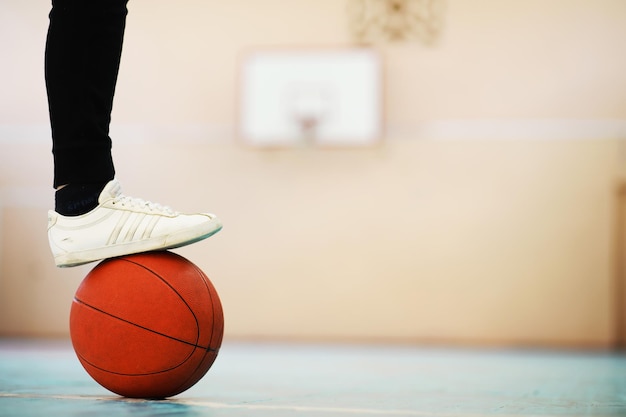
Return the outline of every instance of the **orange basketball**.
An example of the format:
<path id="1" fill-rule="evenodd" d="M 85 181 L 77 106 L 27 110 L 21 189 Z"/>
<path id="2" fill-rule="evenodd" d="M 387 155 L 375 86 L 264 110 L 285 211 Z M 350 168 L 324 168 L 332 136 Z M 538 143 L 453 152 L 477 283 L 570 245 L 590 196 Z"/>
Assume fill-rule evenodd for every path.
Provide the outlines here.
<path id="1" fill-rule="evenodd" d="M 199 268 L 186 259 L 171 252 L 163 251 L 138 254 L 102 261 L 88 274 L 77 289 L 70 313 L 70 331 L 73 347 L 82 365 L 92 378 L 108 390 L 125 397 L 155 399 L 170 397 L 185 391 L 199 381 L 207 372 L 216 358 L 222 341 L 224 327 L 222 307 L 217 292 L 208 278 Z"/>

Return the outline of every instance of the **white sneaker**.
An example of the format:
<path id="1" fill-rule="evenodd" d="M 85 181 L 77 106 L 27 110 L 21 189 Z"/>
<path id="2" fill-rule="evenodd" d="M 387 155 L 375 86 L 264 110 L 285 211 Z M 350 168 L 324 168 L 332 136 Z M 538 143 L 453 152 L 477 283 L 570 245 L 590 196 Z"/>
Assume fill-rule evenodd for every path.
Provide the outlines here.
<path id="1" fill-rule="evenodd" d="M 78 216 L 63 216 L 54 211 L 48 211 L 48 235 L 51 250 L 57 267 L 70 267 L 104 259 L 142 252 L 175 248 L 193 243 L 206 238 L 218 232 L 222 227 L 221 222 L 212 214 L 181 214 L 167 207 L 140 199 L 122 195 L 119 183 L 115 179 L 106 185 L 99 197 L 99 205 L 88 213 Z"/>

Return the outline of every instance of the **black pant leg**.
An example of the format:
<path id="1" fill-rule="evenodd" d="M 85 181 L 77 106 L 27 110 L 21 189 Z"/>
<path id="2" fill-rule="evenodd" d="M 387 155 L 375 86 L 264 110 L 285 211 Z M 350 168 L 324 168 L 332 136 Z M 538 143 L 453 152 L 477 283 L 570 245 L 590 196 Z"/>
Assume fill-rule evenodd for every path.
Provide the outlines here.
<path id="1" fill-rule="evenodd" d="M 52 133 L 54 164 L 54 186 L 72 183 L 106 182 L 114 177 L 115 172 L 111 154 L 111 142 L 109 131 L 114 94 L 120 62 L 127 10 L 127 0 L 52 0 L 45 58 L 45 74 Z"/>

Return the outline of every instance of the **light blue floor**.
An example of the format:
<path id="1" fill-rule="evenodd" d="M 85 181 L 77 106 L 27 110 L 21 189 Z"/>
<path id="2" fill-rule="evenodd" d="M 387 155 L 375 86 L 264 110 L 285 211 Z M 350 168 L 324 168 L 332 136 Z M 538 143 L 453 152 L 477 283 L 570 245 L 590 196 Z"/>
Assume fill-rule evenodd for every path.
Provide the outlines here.
<path id="1" fill-rule="evenodd" d="M 562 352 L 444 349 L 405 347 L 225 343 L 212 369 L 196 386 L 171 400 L 161 401 L 126 400 L 108 392 L 95 383 L 84 371 L 67 342 L 0 340 L 0 416 L 48 417 L 97 416 L 115 417 L 172 416 L 274 416 L 317 416 L 322 417 L 359 415 L 406 416 L 626 416 L 626 357 L 622 355 Z"/>

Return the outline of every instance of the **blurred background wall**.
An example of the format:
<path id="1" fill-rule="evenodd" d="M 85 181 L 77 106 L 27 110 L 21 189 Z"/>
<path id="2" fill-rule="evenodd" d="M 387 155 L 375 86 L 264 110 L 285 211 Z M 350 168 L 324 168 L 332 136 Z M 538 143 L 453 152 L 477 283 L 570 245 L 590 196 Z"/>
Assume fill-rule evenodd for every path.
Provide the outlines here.
<path id="1" fill-rule="evenodd" d="M 619 0 L 445 0 L 439 33 L 433 41 L 373 42 L 385 60 L 385 133 L 381 146 L 355 149 L 290 148 L 260 151 L 236 141 L 238 64 L 250 46 L 355 46 L 347 0 L 178 0 L 131 0 L 112 129 L 118 175 L 126 193 L 169 204 L 182 211 L 207 210 L 219 214 L 226 227 L 212 239 L 176 251 L 199 265 L 210 276 L 223 299 L 227 337 L 273 339 L 589 347 L 609 347 L 621 344 L 624 331 L 624 210 L 621 184 L 626 173 L 626 2 Z M 46 0 L 1 0 L 0 13 L 0 336 L 67 336 L 69 309 L 74 291 L 92 265 L 69 269 L 55 269 L 47 246 L 46 211 L 53 206 L 52 163 L 42 63 L 50 2 Z"/>

